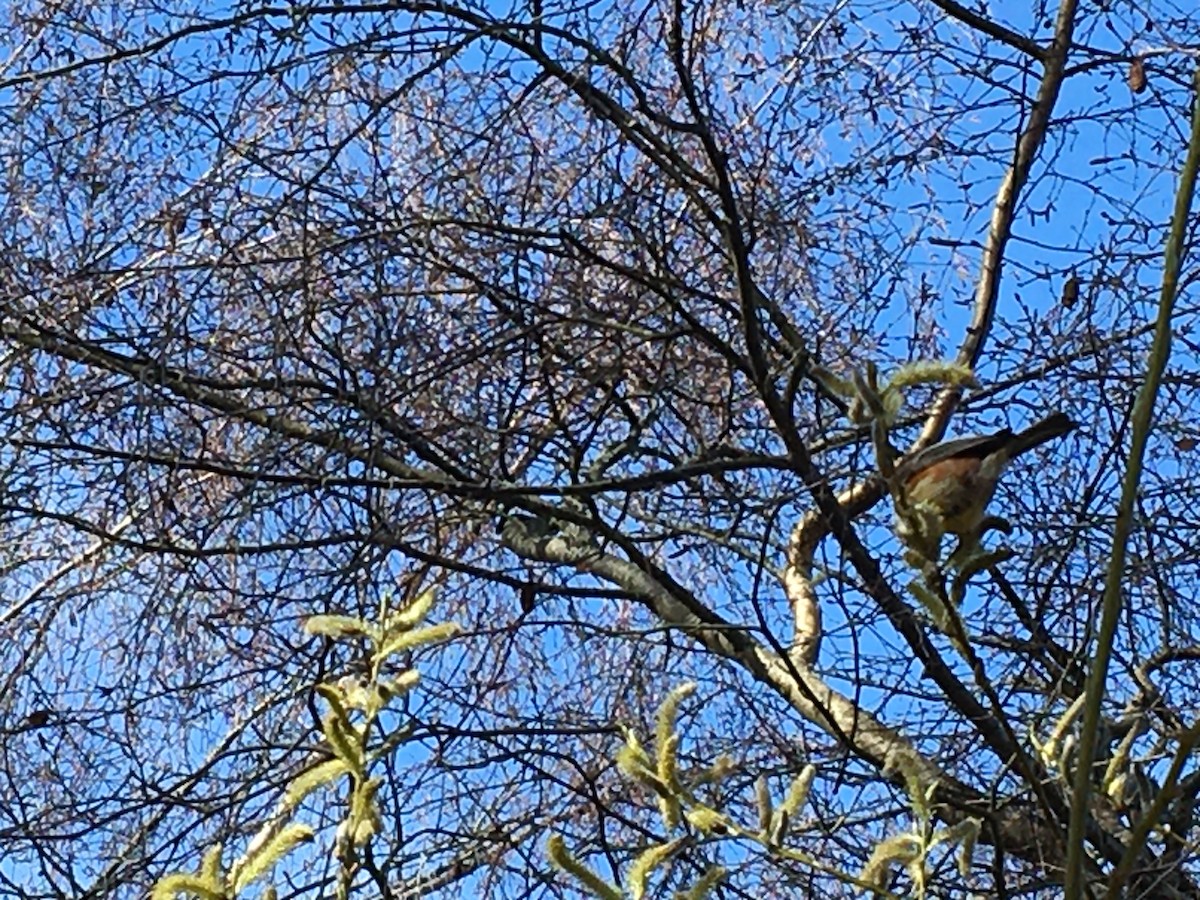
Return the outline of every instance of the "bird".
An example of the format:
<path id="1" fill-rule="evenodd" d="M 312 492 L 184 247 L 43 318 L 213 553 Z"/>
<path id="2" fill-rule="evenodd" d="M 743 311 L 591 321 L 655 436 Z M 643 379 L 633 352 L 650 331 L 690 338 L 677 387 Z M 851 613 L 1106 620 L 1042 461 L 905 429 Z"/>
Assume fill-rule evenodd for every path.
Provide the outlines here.
<path id="1" fill-rule="evenodd" d="M 932 445 L 902 459 L 895 469 L 895 482 L 900 488 L 904 502 L 910 507 L 924 508 L 937 514 L 943 532 L 965 538 L 976 537 L 985 520 L 986 508 L 996 489 L 999 478 L 1013 459 L 1047 442 L 1065 436 L 1079 425 L 1064 413 L 1056 412 L 1018 433 L 1006 428 L 991 434 L 958 438 Z"/>

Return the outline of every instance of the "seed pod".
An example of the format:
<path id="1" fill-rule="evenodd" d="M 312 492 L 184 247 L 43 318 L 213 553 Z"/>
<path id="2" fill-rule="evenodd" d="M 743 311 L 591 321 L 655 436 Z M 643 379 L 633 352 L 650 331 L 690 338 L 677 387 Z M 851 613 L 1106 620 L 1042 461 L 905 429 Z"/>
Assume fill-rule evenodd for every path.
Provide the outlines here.
<path id="1" fill-rule="evenodd" d="M 1061 305 L 1065 308 L 1069 309 L 1075 305 L 1079 295 L 1079 278 L 1073 271 L 1064 284 L 1061 295 Z"/>
<path id="2" fill-rule="evenodd" d="M 1127 83 L 1133 93 L 1140 94 L 1146 89 L 1147 81 L 1144 63 L 1141 57 L 1134 57 L 1130 62 L 1127 77 Z"/>

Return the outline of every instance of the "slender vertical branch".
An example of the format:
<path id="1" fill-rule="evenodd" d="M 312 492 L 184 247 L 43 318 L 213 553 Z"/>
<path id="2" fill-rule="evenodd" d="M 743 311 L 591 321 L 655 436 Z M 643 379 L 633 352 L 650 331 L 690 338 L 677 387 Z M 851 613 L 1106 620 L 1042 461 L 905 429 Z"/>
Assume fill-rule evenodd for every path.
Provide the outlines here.
<path id="1" fill-rule="evenodd" d="M 983 254 L 972 319 L 958 352 L 957 361 L 973 368 L 978 362 L 995 313 L 1003 262 L 1021 194 L 1042 147 L 1064 78 L 1067 56 L 1073 39 L 1077 5 L 1076 0 L 1062 0 L 1056 17 L 1054 39 L 1040 57 L 1044 65 L 1043 75 L 1025 128 L 1019 136 L 1011 165 L 998 189 Z M 931 443 L 940 437 L 962 394 L 962 387 L 957 386 L 944 389 L 937 398 L 919 440 L 918 447 Z"/>
<path id="2" fill-rule="evenodd" d="M 1122 598 L 1127 544 L 1132 529 L 1134 508 L 1158 390 L 1170 353 L 1172 320 L 1192 200 L 1200 163 L 1200 71 L 1198 67 L 1193 84 L 1195 94 L 1188 151 L 1181 173 L 1170 230 L 1165 249 L 1164 271 L 1154 337 L 1146 377 L 1136 400 L 1132 420 L 1132 444 L 1114 529 L 1112 550 L 1103 595 L 1101 619 L 1093 665 L 1088 677 L 1078 766 L 1074 776 L 1067 860 L 1064 887 L 1067 900 L 1083 897 L 1082 863 L 1089 802 L 1092 751 L 1097 739 L 1101 706 Z"/>

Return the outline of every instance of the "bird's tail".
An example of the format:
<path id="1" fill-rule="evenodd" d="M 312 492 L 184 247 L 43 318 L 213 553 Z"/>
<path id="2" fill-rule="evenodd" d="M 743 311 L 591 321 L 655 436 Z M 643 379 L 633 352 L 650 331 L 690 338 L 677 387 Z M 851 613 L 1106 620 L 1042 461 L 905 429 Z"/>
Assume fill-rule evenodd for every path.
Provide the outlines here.
<path id="1" fill-rule="evenodd" d="M 1046 418 L 1013 436 L 1008 445 L 1008 458 L 1013 458 L 1051 440 L 1065 435 L 1076 428 L 1079 425 L 1063 412 L 1055 412 Z"/>

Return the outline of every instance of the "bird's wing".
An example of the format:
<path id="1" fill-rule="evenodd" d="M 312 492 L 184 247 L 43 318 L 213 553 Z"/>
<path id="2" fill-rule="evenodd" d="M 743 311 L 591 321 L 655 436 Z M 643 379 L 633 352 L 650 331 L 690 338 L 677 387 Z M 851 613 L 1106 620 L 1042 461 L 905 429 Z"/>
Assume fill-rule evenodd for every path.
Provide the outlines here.
<path id="1" fill-rule="evenodd" d="M 950 458 L 962 456 L 982 458 L 987 456 L 1004 446 L 1014 436 L 1011 430 L 1005 429 L 990 435 L 980 435 L 958 438 L 942 442 L 926 448 L 902 460 L 896 470 L 899 477 L 906 478 L 926 467 Z"/>

